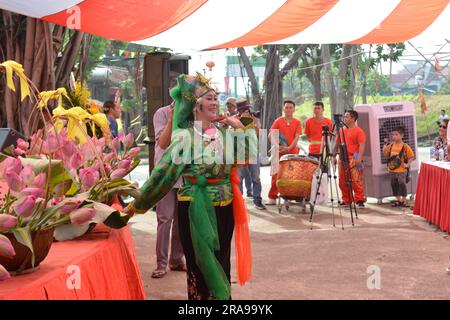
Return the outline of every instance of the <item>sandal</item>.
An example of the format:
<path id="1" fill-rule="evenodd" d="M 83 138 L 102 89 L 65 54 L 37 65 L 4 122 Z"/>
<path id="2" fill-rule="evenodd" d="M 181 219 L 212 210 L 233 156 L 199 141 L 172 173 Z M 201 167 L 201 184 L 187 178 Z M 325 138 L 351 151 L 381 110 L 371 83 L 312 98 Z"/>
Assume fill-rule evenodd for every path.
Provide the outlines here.
<path id="1" fill-rule="evenodd" d="M 181 263 L 183 264 L 175 265 L 169 265 L 169 267 L 171 271 L 178 271 L 187 272 L 187 268 L 185 264 Z"/>
<path id="2" fill-rule="evenodd" d="M 167 273 L 166 269 L 155 269 L 152 273 L 151 277 L 154 278 L 160 278 L 164 277 Z"/>
<path id="3" fill-rule="evenodd" d="M 398 201 L 395 201 L 392 205 L 391 203 L 391 207 L 397 207 L 402 206 L 402 203 Z"/>

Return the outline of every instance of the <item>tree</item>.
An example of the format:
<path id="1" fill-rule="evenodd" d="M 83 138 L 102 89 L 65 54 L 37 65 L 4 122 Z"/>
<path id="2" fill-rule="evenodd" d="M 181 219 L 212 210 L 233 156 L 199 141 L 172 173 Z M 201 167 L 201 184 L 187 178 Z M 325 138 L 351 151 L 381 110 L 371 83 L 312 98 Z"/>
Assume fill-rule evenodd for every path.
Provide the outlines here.
<path id="1" fill-rule="evenodd" d="M 266 57 L 266 63 L 264 83 L 264 102 L 262 110 L 262 127 L 265 128 L 270 127 L 274 120 L 281 115 L 282 102 L 283 98 L 282 93 L 282 80 L 288 73 L 292 69 L 297 65 L 300 57 L 306 49 L 307 45 L 266 45 L 268 46 L 256 47 L 255 50 L 259 55 Z M 252 89 L 252 93 L 253 97 L 257 96 L 261 99 L 261 93 L 254 92 L 254 88 L 257 88 L 256 81 L 256 77 L 251 78 L 252 69 L 250 64 L 245 62 L 245 58 L 242 58 L 246 50 L 240 47 L 238 51 L 244 63 L 244 66 L 250 78 Z M 279 68 L 283 59 L 287 60 L 283 67 Z"/>
<path id="2" fill-rule="evenodd" d="M 305 75 L 312 85 L 314 90 L 314 95 L 315 101 L 321 101 L 323 96 L 322 92 L 321 81 L 321 73 L 323 60 L 321 52 L 321 47 L 318 45 L 309 45 L 305 51 L 301 56 L 300 61 L 301 61 L 300 66 L 301 69 L 300 73 Z"/>
<path id="3" fill-rule="evenodd" d="M 84 41 L 85 49 L 89 45 L 84 39 L 85 35 L 80 32 L 57 26 L 35 18 L 27 17 L 4 10 L 0 10 L 0 61 L 13 60 L 23 65 L 26 74 L 34 84 L 39 91 L 51 90 L 58 86 L 68 84 L 70 74 L 74 68 L 80 47 Z M 28 98 L 22 102 L 19 98 L 20 90 L 13 91 L 6 89 L 4 76 L 0 79 L 2 91 L 0 93 L 4 99 L 0 99 L 0 126 L 12 128 L 20 131 L 27 136 L 31 133 L 28 124 L 28 120 L 34 103 Z"/>

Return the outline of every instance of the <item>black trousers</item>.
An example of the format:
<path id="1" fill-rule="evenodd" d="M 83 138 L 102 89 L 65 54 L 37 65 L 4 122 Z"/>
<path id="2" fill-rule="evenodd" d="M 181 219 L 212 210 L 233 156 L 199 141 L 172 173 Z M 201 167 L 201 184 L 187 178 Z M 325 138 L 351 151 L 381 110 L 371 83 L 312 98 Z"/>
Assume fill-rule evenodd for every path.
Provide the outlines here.
<path id="1" fill-rule="evenodd" d="M 178 201 L 178 213 L 179 233 L 185 256 L 187 268 L 187 288 L 189 300 L 207 300 L 212 298 L 203 276 L 195 261 L 196 259 L 192 243 L 189 219 L 189 201 Z M 231 255 L 231 244 L 234 227 L 234 222 L 232 204 L 222 207 L 215 207 L 219 240 L 220 245 L 220 249 L 214 253 L 216 257 L 223 269 L 230 283 L 231 283 L 230 271 L 231 267 L 230 259 Z"/>
<path id="2" fill-rule="evenodd" d="M 400 173 L 390 172 L 391 184 L 392 189 L 394 197 L 395 196 L 401 196 L 406 197 L 407 193 L 406 182 L 406 173 Z"/>

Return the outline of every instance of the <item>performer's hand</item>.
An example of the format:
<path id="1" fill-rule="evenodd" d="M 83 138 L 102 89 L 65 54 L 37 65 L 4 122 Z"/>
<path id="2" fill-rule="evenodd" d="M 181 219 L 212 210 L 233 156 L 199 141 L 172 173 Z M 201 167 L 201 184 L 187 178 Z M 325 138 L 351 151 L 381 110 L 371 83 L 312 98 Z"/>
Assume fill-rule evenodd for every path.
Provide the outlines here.
<path id="1" fill-rule="evenodd" d="M 224 123 L 230 126 L 235 129 L 244 128 L 244 126 L 243 124 L 238 118 L 234 117 L 227 117 L 223 120 L 219 122 Z"/>
<path id="2" fill-rule="evenodd" d="M 279 153 L 282 154 L 286 154 L 289 150 L 289 148 L 285 146 L 280 146 L 279 149 Z"/>

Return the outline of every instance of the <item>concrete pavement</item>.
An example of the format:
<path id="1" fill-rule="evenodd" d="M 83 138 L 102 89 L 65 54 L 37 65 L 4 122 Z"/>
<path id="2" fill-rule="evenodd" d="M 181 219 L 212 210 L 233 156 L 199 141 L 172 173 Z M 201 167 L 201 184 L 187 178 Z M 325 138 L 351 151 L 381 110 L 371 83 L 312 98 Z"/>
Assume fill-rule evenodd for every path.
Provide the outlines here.
<path id="1" fill-rule="evenodd" d="M 234 252 L 232 256 L 232 285 L 233 299 L 419 299 L 450 299 L 450 277 L 445 270 L 450 263 L 450 235 L 441 232 L 423 219 L 413 215 L 410 209 L 391 208 L 387 198 L 382 205 L 377 205 L 375 199 L 370 199 L 367 208 L 359 210 L 355 226 L 351 226 L 349 210 L 342 210 L 344 230 L 341 229 L 339 210 L 335 209 L 336 228 L 332 226 L 332 212 L 330 206 L 318 206 L 313 218 L 313 229 L 309 221 L 309 214 L 302 213 L 302 208 L 295 206 L 279 214 L 276 207 L 268 207 L 268 211 L 260 211 L 252 208 L 251 200 L 247 200 L 251 218 L 250 224 L 253 254 L 253 279 L 242 288 L 235 281 Z M 156 265 L 155 249 L 156 233 L 156 214 L 150 210 L 147 214 L 134 217 L 130 222 L 146 292 L 148 299 L 186 299 L 186 275 L 181 272 L 169 272 L 163 279 L 151 279 L 151 273 Z M 263 184 L 263 197 L 267 195 L 270 180 L 268 176 L 269 167 L 261 169 Z M 148 175 L 143 165 L 135 171 L 133 179 L 145 180 Z"/>

